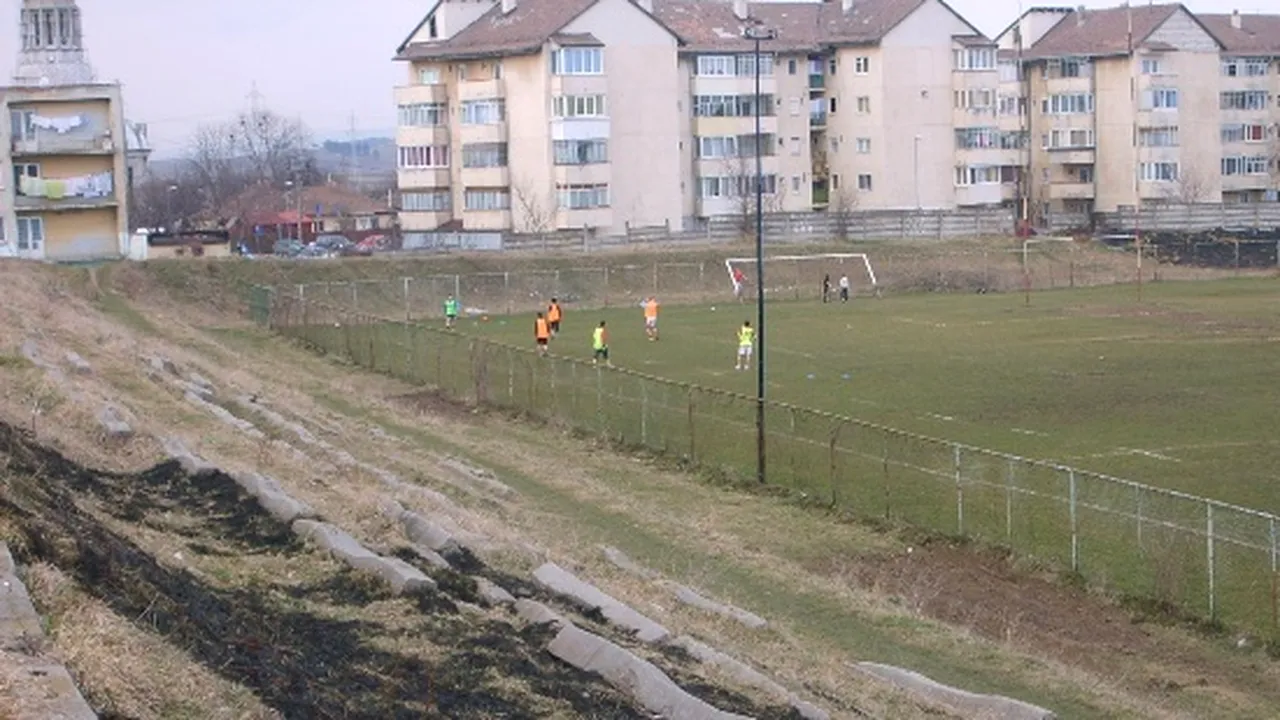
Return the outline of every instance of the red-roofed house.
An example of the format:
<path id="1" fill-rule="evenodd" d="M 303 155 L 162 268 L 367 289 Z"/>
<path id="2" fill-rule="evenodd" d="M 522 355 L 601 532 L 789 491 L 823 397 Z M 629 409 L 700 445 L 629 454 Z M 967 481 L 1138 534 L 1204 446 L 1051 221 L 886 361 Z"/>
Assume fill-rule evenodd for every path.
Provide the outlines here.
<path id="1" fill-rule="evenodd" d="M 393 236 L 395 232 L 395 212 L 389 203 L 376 200 L 350 189 L 333 184 L 299 189 L 278 189 L 260 185 L 248 188 L 226 204 L 220 214 L 227 219 L 233 243 L 245 243 L 253 253 L 269 253 L 277 239 L 298 239 L 307 244 L 322 234 L 342 234 L 355 243 L 375 235 Z"/>

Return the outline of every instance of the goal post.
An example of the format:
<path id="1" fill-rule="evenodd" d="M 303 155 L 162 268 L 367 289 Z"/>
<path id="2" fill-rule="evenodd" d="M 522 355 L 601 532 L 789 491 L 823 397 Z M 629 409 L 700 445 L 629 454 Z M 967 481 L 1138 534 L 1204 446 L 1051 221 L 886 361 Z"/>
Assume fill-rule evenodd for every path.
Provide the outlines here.
<path id="1" fill-rule="evenodd" d="M 820 296 L 824 277 L 830 276 L 832 295 L 838 294 L 840 277 L 849 277 L 851 295 L 866 293 L 868 289 L 877 297 L 881 297 L 881 288 L 870 258 L 865 253 L 822 253 L 806 255 L 774 255 L 765 257 L 765 297 L 792 297 L 799 299 Z M 725 265 L 731 288 L 739 297 L 753 291 L 756 281 L 756 259 L 752 257 L 726 258 Z"/>

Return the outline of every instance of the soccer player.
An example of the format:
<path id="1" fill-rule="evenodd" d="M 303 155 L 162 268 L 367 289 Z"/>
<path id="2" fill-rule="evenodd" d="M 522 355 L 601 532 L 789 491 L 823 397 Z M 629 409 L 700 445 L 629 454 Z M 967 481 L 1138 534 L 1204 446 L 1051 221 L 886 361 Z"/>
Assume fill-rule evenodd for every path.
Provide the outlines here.
<path id="1" fill-rule="evenodd" d="M 459 304 L 456 298 L 451 293 L 444 302 L 444 309 L 446 328 L 453 328 L 456 322 L 459 312 Z"/>
<path id="2" fill-rule="evenodd" d="M 659 304 L 654 296 L 650 296 L 644 304 L 644 313 L 646 333 L 650 341 L 656 341 L 658 338 L 658 320 Z"/>
<path id="3" fill-rule="evenodd" d="M 733 284 L 735 297 L 741 302 L 743 302 L 744 284 L 746 279 L 745 275 L 740 268 L 734 267 L 732 274 Z"/>
<path id="4" fill-rule="evenodd" d="M 842 303 L 848 303 L 850 296 L 850 282 L 847 274 L 842 274 L 839 281 L 839 288 L 840 298 Z"/>
<path id="5" fill-rule="evenodd" d="M 606 327 L 606 322 L 602 320 L 599 325 L 593 332 L 593 365 L 598 364 L 600 360 L 604 360 L 607 365 L 612 366 L 609 357 L 608 339 Z"/>
<path id="6" fill-rule="evenodd" d="M 753 352 L 755 332 L 749 321 L 745 321 L 743 325 L 738 332 L 738 346 L 736 370 L 748 370 Z"/>
<path id="7" fill-rule="evenodd" d="M 550 329 L 549 324 L 543 313 L 538 312 L 535 321 L 535 340 L 538 350 L 539 355 L 545 356 L 547 354 L 550 337 Z"/>
<path id="8" fill-rule="evenodd" d="M 822 301 L 824 304 L 829 302 L 829 297 L 831 289 L 831 279 L 829 274 L 824 274 L 821 291 Z"/>
<path id="9" fill-rule="evenodd" d="M 555 338 L 558 334 L 562 317 L 562 310 L 557 298 L 552 297 L 547 312 L 547 318 L 549 325 L 551 336 Z"/>

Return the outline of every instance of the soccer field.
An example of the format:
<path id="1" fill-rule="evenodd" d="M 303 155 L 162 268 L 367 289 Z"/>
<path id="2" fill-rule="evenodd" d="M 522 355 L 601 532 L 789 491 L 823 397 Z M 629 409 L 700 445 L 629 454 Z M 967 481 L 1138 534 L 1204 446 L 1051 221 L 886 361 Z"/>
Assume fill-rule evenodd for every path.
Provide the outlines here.
<path id="1" fill-rule="evenodd" d="M 1268 511 L 1280 510 L 1280 314 L 1280 286 L 1275 279 L 1252 279 L 1157 284 L 1144 287 L 1142 303 L 1131 285 L 1033 293 L 1028 306 L 1019 294 L 911 295 L 856 299 L 850 303 L 770 302 L 765 331 L 770 399 L 826 410 L 918 433 L 1068 465 Z M 735 332 L 744 320 L 755 322 L 754 304 L 663 307 L 659 342 L 646 342 L 640 307 L 582 311 L 568 306 L 561 335 L 552 343 L 552 353 L 589 357 L 591 329 L 602 319 L 608 322 L 614 364 L 663 377 L 754 394 L 756 373 L 734 372 Z M 532 314 L 462 321 L 460 329 L 514 344 L 532 346 Z"/>

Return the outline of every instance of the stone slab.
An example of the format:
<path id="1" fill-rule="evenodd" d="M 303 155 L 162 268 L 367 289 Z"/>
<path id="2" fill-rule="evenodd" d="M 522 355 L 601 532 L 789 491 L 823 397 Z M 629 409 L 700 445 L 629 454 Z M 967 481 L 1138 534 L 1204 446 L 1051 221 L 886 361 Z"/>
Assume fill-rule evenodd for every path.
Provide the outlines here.
<path id="1" fill-rule="evenodd" d="M 672 584 L 671 588 L 677 600 L 682 603 L 696 608 L 732 619 L 752 629 L 760 629 L 767 626 L 767 621 L 759 616 L 737 607 L 717 602 L 706 598 L 687 586 Z"/>
<path id="2" fill-rule="evenodd" d="M 435 589 L 436 583 L 416 568 L 397 558 L 382 557 L 364 547 L 346 532 L 331 524 L 307 519 L 294 520 L 291 527 L 298 536 L 315 544 L 325 550 L 336 559 L 354 569 L 372 574 L 380 578 L 397 594 L 425 588 Z"/>
<path id="3" fill-rule="evenodd" d="M 973 693 L 942 684 L 914 671 L 878 663 L 862 662 L 853 666 L 856 670 L 896 686 L 905 691 L 928 702 L 941 706 L 966 717 L 979 717 L 985 720 L 1056 720 L 1056 714 L 1047 709 L 1006 697 Z"/>
<path id="4" fill-rule="evenodd" d="M 535 570 L 534 578 L 543 588 L 568 598 L 582 606 L 592 609 L 598 609 L 610 623 L 632 632 L 643 642 L 652 643 L 662 642 L 670 636 L 669 631 L 664 627 L 553 563 L 546 563 Z"/>

